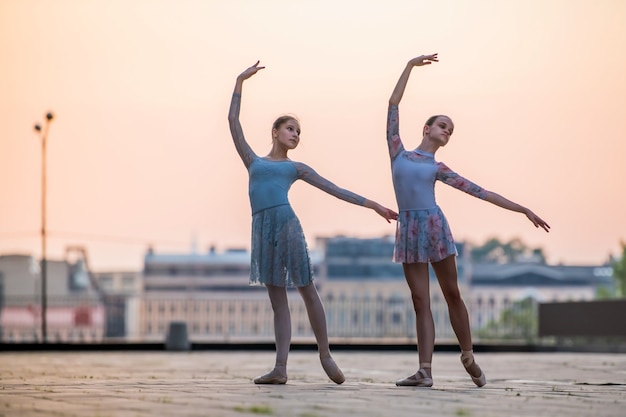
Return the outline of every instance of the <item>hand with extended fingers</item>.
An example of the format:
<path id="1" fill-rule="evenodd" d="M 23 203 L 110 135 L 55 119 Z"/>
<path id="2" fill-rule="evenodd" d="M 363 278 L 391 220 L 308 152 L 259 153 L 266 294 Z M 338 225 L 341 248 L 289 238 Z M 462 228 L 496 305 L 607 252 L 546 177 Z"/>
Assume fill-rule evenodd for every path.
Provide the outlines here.
<path id="1" fill-rule="evenodd" d="M 533 223 L 536 228 L 541 228 L 547 232 L 549 232 L 550 227 L 545 221 L 530 210 L 526 209 L 525 214 L 529 220 Z"/>
<path id="2" fill-rule="evenodd" d="M 394 211 L 379 204 L 373 209 L 378 213 L 378 214 L 387 220 L 388 223 L 390 223 L 390 220 L 397 220 L 398 218 L 398 214 Z"/>
<path id="3" fill-rule="evenodd" d="M 422 55 L 417 57 L 410 60 L 408 64 L 411 66 L 418 66 L 429 65 L 433 62 L 438 62 L 438 55 L 439 54 L 435 53 L 434 54 L 426 55 Z"/>
<path id="4" fill-rule="evenodd" d="M 266 68 L 263 66 L 259 66 L 260 61 L 257 61 L 254 65 L 248 68 L 241 73 L 238 77 L 241 81 L 245 80 L 249 78 L 255 74 L 260 70 Z"/>

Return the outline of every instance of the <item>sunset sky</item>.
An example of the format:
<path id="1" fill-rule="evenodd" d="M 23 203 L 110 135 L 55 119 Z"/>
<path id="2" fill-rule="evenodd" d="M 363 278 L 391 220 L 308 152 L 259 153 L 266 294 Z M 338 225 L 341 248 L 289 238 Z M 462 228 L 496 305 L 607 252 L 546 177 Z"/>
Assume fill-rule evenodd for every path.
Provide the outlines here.
<path id="1" fill-rule="evenodd" d="M 385 0 L 309 0 L 224 1 L 176 0 L 0 0 L 0 254 L 40 254 L 41 200 L 41 143 L 32 125 L 44 121 L 47 110 L 55 114 L 48 137 L 48 257 L 60 260 L 67 245 L 85 245 L 94 270 L 140 269 L 149 244 L 158 252 L 188 252 L 195 240 L 198 250 L 249 247 L 250 219 L 246 172 L 229 135 L 227 112 L 236 75 L 259 59 L 267 68 L 244 84 L 241 120 L 248 142 L 260 156 L 269 152 L 271 122 L 282 113 L 296 114 L 301 121 L 301 142 L 290 158 L 307 163 L 335 184 L 396 209 L 385 138 L 387 101 L 407 61 L 417 55 L 438 52 L 440 63 L 414 69 L 400 108 L 401 135 L 407 149 L 418 146 L 423 123 L 431 114 L 448 114 L 456 124 L 450 144 L 437 152 L 437 158 L 468 179 L 532 209 L 552 226 L 550 234 L 535 228 L 523 215 L 503 210 L 439 183 L 436 195 L 457 240 L 479 244 L 491 237 L 507 240 L 518 237 L 531 247 L 542 247 L 550 263 L 599 264 L 620 252 L 619 242 L 626 239 L 626 4 L 620 0 Z M 343 202 L 299 181 L 289 195 L 312 248 L 317 236 L 375 237 L 394 234 L 395 228 L 371 211 Z"/>

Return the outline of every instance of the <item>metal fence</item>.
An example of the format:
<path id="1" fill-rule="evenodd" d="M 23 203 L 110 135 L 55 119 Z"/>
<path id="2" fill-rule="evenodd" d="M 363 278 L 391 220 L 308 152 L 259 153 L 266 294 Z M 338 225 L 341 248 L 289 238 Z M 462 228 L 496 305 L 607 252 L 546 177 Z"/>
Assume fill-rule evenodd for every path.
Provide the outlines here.
<path id="1" fill-rule="evenodd" d="M 72 298 L 48 297 L 46 342 L 61 342 L 102 343 L 110 341 L 135 343 L 164 341 L 171 322 L 186 322 L 191 342 L 236 342 L 243 341 L 264 342 L 273 341 L 273 315 L 269 301 L 263 292 L 253 297 L 206 297 L 201 294 L 186 296 L 119 296 Z M 324 300 L 330 339 L 334 342 L 401 343 L 416 343 L 415 316 L 410 298 L 395 298 Z M 485 304 L 468 306 L 474 342 L 486 343 L 534 343 L 537 339 L 537 303 L 530 298 L 503 306 Z M 14 297 L 5 299 L 0 309 L 0 341 L 7 343 L 29 343 L 42 341 L 41 312 L 38 298 L 32 297 Z M 299 296 L 290 297 L 290 305 L 293 341 L 314 341 L 304 304 Z M 440 298 L 431 303 L 438 342 L 455 342 L 456 338 L 450 324 L 446 304 Z"/>

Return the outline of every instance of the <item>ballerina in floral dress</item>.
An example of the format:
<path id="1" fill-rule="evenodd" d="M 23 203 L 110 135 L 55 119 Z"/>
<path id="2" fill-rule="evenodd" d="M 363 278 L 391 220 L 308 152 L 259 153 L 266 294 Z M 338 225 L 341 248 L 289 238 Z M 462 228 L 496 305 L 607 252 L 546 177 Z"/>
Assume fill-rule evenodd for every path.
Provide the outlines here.
<path id="1" fill-rule="evenodd" d="M 419 360 L 419 368 L 416 373 L 395 382 L 399 386 L 431 387 L 433 383 L 431 365 L 435 336 L 434 322 L 430 306 L 429 273 L 428 264 L 432 265 L 447 304 L 451 323 L 461 348 L 461 362 L 475 384 L 480 387 L 486 384 L 486 377 L 474 359 L 468 313 L 459 290 L 456 263 L 457 251 L 448 222 L 435 200 L 434 187 L 438 180 L 478 198 L 512 211 L 523 213 L 537 227 L 549 232 L 549 225 L 530 210 L 493 192 L 488 191 L 455 173 L 443 163 L 435 161 L 435 152 L 449 141 L 454 129 L 454 124 L 448 116 L 438 115 L 429 118 L 423 128 L 423 136 L 420 144 L 415 150 L 406 150 L 399 136 L 399 114 L 398 107 L 404 92 L 412 68 L 438 62 L 437 54 L 419 56 L 409 61 L 399 79 L 389 101 L 387 124 L 387 139 L 392 171 L 392 177 L 399 211 L 393 257 L 394 262 L 402 263 L 406 281 L 410 289 L 415 312 Z"/>

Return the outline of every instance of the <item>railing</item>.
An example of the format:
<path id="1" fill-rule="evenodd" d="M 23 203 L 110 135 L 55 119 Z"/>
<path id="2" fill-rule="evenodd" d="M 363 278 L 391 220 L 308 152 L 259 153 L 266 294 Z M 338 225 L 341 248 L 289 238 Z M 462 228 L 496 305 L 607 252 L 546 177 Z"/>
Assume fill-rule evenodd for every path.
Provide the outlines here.
<path id="1" fill-rule="evenodd" d="M 47 342 L 98 342 L 104 339 L 107 322 L 105 305 L 92 297 L 48 297 L 46 309 L 47 332 Z M 42 342 L 42 330 L 41 325 L 42 317 L 39 297 L 28 297 L 24 296 L 5 299 L 0 310 L 0 341 L 5 342 Z"/>
<path id="2" fill-rule="evenodd" d="M 187 297 L 140 296 L 120 297 L 106 297 L 101 300 L 93 297 L 73 298 L 49 297 L 47 309 L 48 342 L 70 342 L 101 343 L 110 341 L 135 343 L 164 341 L 170 323 L 175 321 L 187 323 L 190 340 L 194 342 L 273 342 L 273 315 L 269 301 L 262 291 L 251 297 L 223 296 L 211 298 L 198 294 Z M 340 299 L 324 300 L 329 334 L 332 342 L 403 343 L 416 343 L 415 316 L 410 299 L 379 299 Z M 534 343 L 537 339 L 537 303 L 530 298 L 505 306 L 468 304 L 473 337 L 476 343 Z M 41 314 L 37 297 L 6 298 L 0 310 L 0 342 L 41 342 Z M 290 297 L 290 304 L 293 340 L 306 342 L 314 340 L 305 307 L 300 297 Z M 450 324 L 446 303 L 437 298 L 431 304 L 438 343 L 455 342 L 456 338 Z"/>

